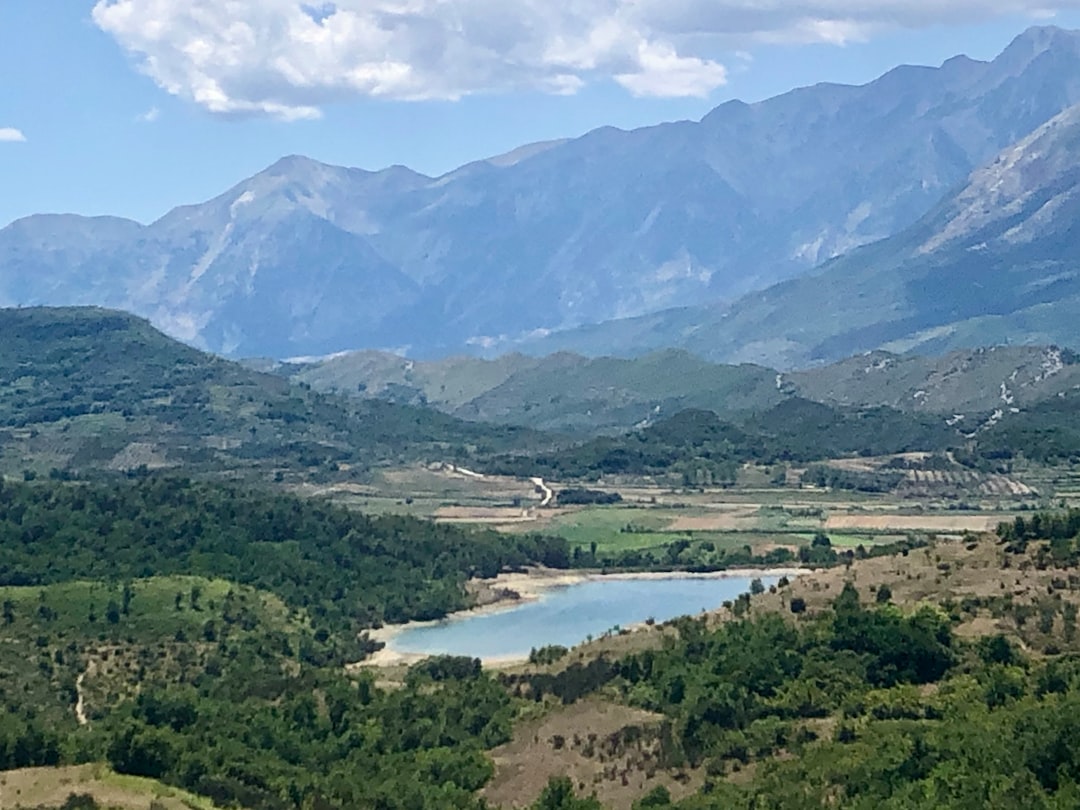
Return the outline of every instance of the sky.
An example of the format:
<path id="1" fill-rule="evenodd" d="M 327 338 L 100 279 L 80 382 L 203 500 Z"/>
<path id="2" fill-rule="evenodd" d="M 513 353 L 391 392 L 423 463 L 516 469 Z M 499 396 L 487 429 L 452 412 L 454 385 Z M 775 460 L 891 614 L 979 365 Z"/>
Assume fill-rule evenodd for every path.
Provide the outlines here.
<path id="1" fill-rule="evenodd" d="M 399 163 L 435 177 L 469 161 L 493 156 L 530 142 L 579 135 L 604 124 L 629 128 L 699 117 L 733 97 L 752 102 L 818 81 L 865 83 L 899 64 L 938 64 L 959 53 L 990 60 L 1028 26 L 1042 23 L 1080 29 L 1080 0 L 713 0 L 74 0 L 0 0 L 0 225 L 33 213 L 109 214 L 150 222 L 175 206 L 209 199 L 289 153 L 372 170 Z"/>

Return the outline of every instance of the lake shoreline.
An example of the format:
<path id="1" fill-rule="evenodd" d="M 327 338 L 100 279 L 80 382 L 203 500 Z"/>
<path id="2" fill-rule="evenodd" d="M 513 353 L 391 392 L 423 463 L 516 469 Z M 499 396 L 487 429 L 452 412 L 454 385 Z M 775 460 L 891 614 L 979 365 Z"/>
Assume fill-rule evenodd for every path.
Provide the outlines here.
<path id="1" fill-rule="evenodd" d="M 517 573 L 503 573 L 494 578 L 471 581 L 468 585 L 470 592 L 481 602 L 473 607 L 452 613 L 441 619 L 390 625 L 367 631 L 368 638 L 383 644 L 382 648 L 354 666 L 377 668 L 412 665 L 431 656 L 425 653 L 403 652 L 392 648 L 392 641 L 407 630 L 430 627 L 510 610 L 540 599 L 553 590 L 595 581 L 748 579 L 770 577 L 794 577 L 813 573 L 815 569 L 790 567 L 742 568 L 711 572 L 663 571 L 635 572 L 605 572 L 598 570 L 583 570 L 573 571 L 539 568 Z M 481 657 L 482 664 L 487 668 L 499 668 L 527 662 L 527 656 L 507 656 Z"/>

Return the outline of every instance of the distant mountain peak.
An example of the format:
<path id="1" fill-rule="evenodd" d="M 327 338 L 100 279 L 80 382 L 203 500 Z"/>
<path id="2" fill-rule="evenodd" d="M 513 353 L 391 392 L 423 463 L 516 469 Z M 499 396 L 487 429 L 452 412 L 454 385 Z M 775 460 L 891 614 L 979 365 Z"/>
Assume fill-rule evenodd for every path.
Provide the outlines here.
<path id="1" fill-rule="evenodd" d="M 1025 47 L 1036 53 L 1064 45 L 1073 46 L 1080 44 L 1080 31 L 1067 29 L 1051 25 L 1045 26 L 1032 26 L 1016 37 L 1010 47 Z"/>
<path id="2" fill-rule="evenodd" d="M 309 157 L 297 154 L 292 154 L 281 157 L 261 173 L 266 174 L 293 174 L 299 172 L 305 172 L 325 170 L 341 171 L 342 167 L 335 166 L 318 161 Z"/>
<path id="3" fill-rule="evenodd" d="M 1080 31 L 1063 29 L 1055 26 L 1036 26 L 1028 29 L 1016 37 L 995 61 L 1000 66 L 1006 66 L 1013 72 L 1020 72 L 1040 56 L 1049 52 L 1075 54 L 1080 52 Z"/>

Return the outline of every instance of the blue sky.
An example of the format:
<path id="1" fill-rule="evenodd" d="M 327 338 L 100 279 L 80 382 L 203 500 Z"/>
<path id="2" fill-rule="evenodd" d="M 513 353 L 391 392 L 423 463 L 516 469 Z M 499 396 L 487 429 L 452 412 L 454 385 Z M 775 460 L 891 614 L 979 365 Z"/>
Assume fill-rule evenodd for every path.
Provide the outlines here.
<path id="1" fill-rule="evenodd" d="M 936 64 L 957 53 L 991 59 L 1028 25 L 1045 22 L 1080 29 L 1080 2 L 1062 4 L 1051 17 L 1044 3 L 985 0 L 909 0 L 662 0 L 412 0 L 405 14 L 403 0 L 347 0 L 302 5 L 293 0 L 137 0 L 2 0 L 0 18 L 0 225 L 35 212 L 113 214 L 150 222 L 175 205 L 208 199 L 286 154 L 301 153 L 323 161 L 372 169 L 400 163 L 433 175 L 532 141 L 576 135 L 606 124 L 628 128 L 701 115 L 731 97 L 753 101 L 818 81 L 864 83 L 899 63 Z"/>

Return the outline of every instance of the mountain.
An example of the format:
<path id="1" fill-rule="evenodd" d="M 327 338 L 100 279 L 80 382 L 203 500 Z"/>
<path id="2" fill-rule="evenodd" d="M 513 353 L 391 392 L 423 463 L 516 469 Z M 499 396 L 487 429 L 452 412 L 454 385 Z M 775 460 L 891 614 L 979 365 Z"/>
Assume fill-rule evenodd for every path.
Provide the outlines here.
<path id="1" fill-rule="evenodd" d="M 883 406 L 898 410 L 949 415 L 974 415 L 1028 408 L 1080 391 L 1080 358 L 1075 353 L 1055 347 L 1025 347 L 1017 346 L 954 351 L 942 356 L 898 355 L 880 351 L 849 358 L 834 364 L 781 375 L 778 380 L 782 388 L 805 398 L 830 405 L 862 407 Z"/>
<path id="2" fill-rule="evenodd" d="M 817 272 L 747 296 L 730 307 L 692 308 L 656 314 L 645 319 L 596 327 L 580 336 L 593 345 L 629 336 L 635 349 L 657 345 L 678 345 L 718 361 L 768 363 L 787 368 L 823 362 L 874 349 L 931 353 L 972 346 L 1009 343 L 1078 345 L 1076 324 L 1080 313 L 1080 175 L 1080 107 L 1074 105 L 972 173 L 966 184 L 908 230 L 830 262 Z M 568 334 L 550 342 L 555 346 L 580 345 L 579 335 Z"/>
<path id="3" fill-rule="evenodd" d="M 460 418 L 580 434 L 614 433 L 651 424 L 691 408 L 737 417 L 768 410 L 794 397 L 838 407 L 871 408 L 880 407 L 953 419 L 957 415 L 976 417 L 1032 406 L 1080 390 L 1080 356 L 1057 347 L 1001 347 L 953 352 L 942 357 L 872 353 L 789 374 L 752 364 L 734 366 L 711 363 L 683 351 L 668 350 L 630 359 L 590 358 L 565 352 L 539 359 L 515 353 L 492 360 L 462 357 L 426 362 L 372 351 L 350 353 L 304 364 L 270 364 L 267 368 L 317 390 L 386 401 L 432 407 Z"/>
<path id="4" fill-rule="evenodd" d="M 44 309 L 0 309 L 0 474 L 57 472 L 61 474 L 178 467 L 188 472 L 231 472 L 262 476 L 281 473 L 293 481 L 312 476 L 360 476 L 377 463 L 412 459 L 438 460 L 479 448 L 491 452 L 529 446 L 536 440 L 528 430 L 472 425 L 432 411 L 377 401 L 352 400 L 313 392 L 275 375 L 261 373 L 204 353 L 166 337 L 144 320 L 122 313 L 90 308 Z"/>
<path id="5" fill-rule="evenodd" d="M 287 158 L 207 203 L 177 209 L 148 226 L 116 219 L 32 217 L 0 230 L 0 304 L 98 304 L 133 310 L 177 338 L 226 355 L 288 357 L 367 347 L 408 347 L 422 356 L 508 344 L 524 336 L 713 300 L 726 301 L 803 273 L 826 259 L 902 230 L 919 219 L 976 167 L 1080 99 L 1080 33 L 1038 27 L 1023 34 L 991 63 L 958 57 L 937 68 L 902 66 L 866 86 L 817 85 L 756 104 L 729 101 L 697 122 L 678 122 L 626 132 L 606 127 L 576 139 L 535 144 L 431 179 L 399 166 L 377 172 L 328 166 L 300 157 Z"/>

